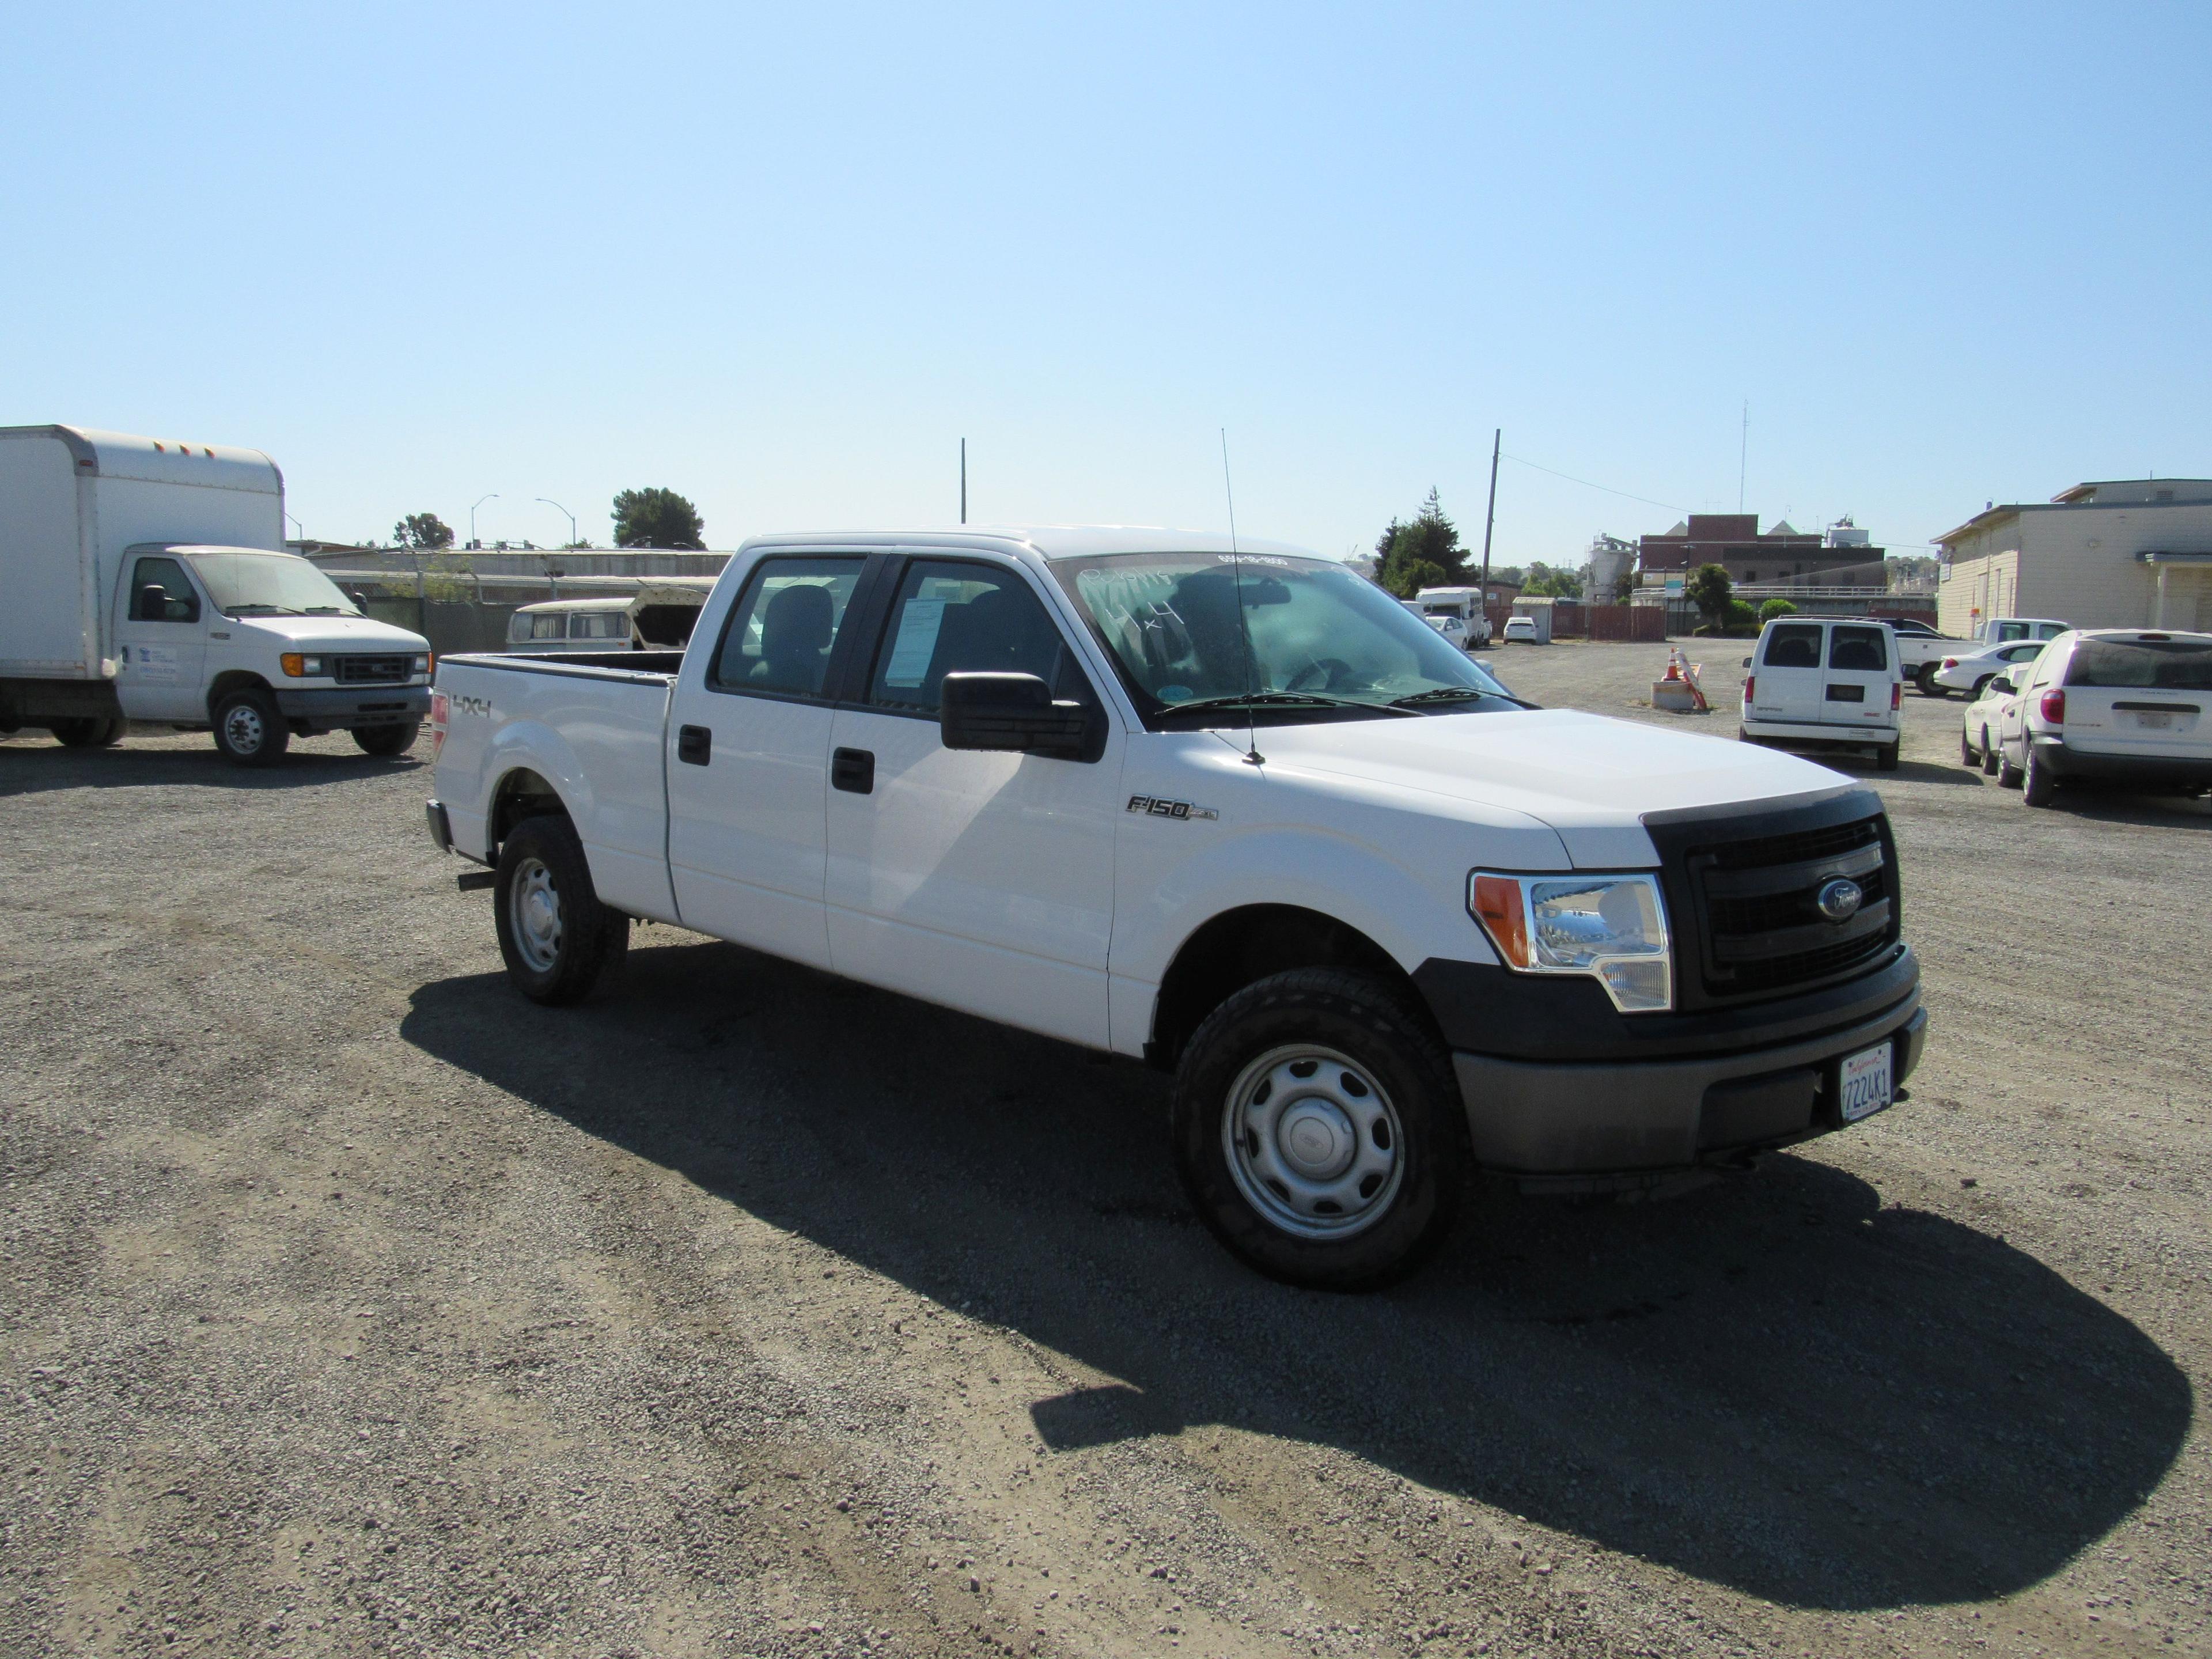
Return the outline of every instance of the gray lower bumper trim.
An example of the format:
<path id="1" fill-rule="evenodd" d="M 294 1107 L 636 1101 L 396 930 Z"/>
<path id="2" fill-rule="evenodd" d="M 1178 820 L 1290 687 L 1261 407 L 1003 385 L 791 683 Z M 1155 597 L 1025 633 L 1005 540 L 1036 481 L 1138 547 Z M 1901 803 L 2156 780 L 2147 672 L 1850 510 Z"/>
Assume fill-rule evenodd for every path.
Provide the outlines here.
<path id="1" fill-rule="evenodd" d="M 304 720 L 334 726 L 377 725 L 427 718 L 431 703 L 428 686 L 362 686 L 345 689 L 278 689 L 274 692 L 280 713 L 289 719 Z"/>
<path id="2" fill-rule="evenodd" d="M 1817 1098 L 1826 1065 L 1892 1036 L 1899 1040 L 1892 1079 L 1900 1085 L 1917 1061 L 1925 1036 L 1926 1018 L 1917 988 L 1908 997 L 1868 1020 L 1818 1038 L 1725 1056 L 1636 1064 L 1578 1065 L 1517 1062 L 1462 1051 L 1453 1056 L 1478 1164 L 1499 1172 L 1542 1176 L 1601 1175 L 1679 1170 L 1713 1159 L 1733 1145 L 1779 1144 L 1835 1127 L 1833 1103 Z M 1732 1134 L 1725 1126 L 1762 1121 L 1765 1127 Z M 1750 1091 L 1741 1086 L 1755 1079 L 1768 1086 Z"/>

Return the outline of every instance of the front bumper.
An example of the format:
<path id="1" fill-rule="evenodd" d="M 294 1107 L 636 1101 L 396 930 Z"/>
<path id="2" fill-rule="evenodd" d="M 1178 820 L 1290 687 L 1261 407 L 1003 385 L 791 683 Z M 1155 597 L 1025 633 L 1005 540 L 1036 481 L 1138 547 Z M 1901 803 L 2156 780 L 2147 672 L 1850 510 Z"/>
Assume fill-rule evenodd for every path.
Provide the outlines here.
<path id="1" fill-rule="evenodd" d="M 2154 787 L 2212 785 L 2212 757 L 2100 753 L 2072 749 L 2061 740 L 2038 738 L 2033 747 L 2055 775 L 2068 781 L 2092 781 Z"/>
<path id="2" fill-rule="evenodd" d="M 1887 1040 L 1896 1043 L 1892 1083 L 1900 1087 L 1921 1056 L 1928 1024 L 1917 982 L 1903 999 L 1875 1014 L 1820 1036 L 1746 1051 L 1676 1060 L 1596 1064 L 1530 1062 L 1460 1051 L 1453 1057 L 1477 1162 L 1486 1169 L 1565 1189 L 1637 1186 L 1705 1166 L 1739 1164 L 1751 1154 L 1841 1127 L 1833 1073 L 1841 1058 Z"/>
<path id="3" fill-rule="evenodd" d="M 299 721 L 321 730 L 378 726 L 426 720 L 430 710 L 430 688 L 427 685 L 367 685 L 343 688 L 274 689 L 279 712 L 289 720 Z"/>

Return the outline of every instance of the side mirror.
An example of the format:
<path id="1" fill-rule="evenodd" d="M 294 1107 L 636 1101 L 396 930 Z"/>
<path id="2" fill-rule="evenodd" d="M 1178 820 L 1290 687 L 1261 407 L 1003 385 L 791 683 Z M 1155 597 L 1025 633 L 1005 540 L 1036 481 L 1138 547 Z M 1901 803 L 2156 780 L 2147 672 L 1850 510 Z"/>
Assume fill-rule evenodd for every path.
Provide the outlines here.
<path id="1" fill-rule="evenodd" d="M 1753 658 L 1747 656 L 1741 659 L 1741 666 L 1747 670 L 1753 666 Z"/>
<path id="2" fill-rule="evenodd" d="M 158 585 L 149 583 L 138 590 L 133 620 L 167 620 L 167 595 L 165 590 Z"/>
<path id="3" fill-rule="evenodd" d="M 2009 678 L 2000 676 L 1991 680 L 1989 689 L 1993 691 L 2011 694 L 2014 692 L 2016 689 Z"/>
<path id="4" fill-rule="evenodd" d="M 940 694 L 940 737 L 947 750 L 1026 752 L 1055 758 L 1095 760 L 1103 753 L 1103 727 L 1080 702 L 1054 701 L 1042 678 L 1028 673 L 956 672 L 945 676 Z"/>

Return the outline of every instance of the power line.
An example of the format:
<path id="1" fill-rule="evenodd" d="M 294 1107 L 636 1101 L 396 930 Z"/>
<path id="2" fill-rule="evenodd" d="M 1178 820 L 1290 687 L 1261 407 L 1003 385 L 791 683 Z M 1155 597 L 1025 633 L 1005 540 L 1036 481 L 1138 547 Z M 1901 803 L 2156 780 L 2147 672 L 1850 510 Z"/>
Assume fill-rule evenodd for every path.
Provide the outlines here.
<path id="1" fill-rule="evenodd" d="M 1503 459 L 1514 460 L 1518 464 L 1579 485 L 1672 511 L 1687 513 L 1691 510 L 1679 506 L 1622 491 L 1573 477 L 1519 457 L 1508 456 Z"/>

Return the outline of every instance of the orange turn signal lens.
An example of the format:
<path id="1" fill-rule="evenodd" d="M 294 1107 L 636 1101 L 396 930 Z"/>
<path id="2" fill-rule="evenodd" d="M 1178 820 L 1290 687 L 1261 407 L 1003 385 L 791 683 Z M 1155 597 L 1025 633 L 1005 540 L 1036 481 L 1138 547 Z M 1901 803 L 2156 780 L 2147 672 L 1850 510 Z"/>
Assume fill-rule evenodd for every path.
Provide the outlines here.
<path id="1" fill-rule="evenodd" d="M 1525 969 L 1531 963 L 1522 886 L 1518 880 L 1507 877 L 1478 874 L 1473 878 L 1473 907 L 1476 915 L 1500 953 L 1510 966 Z"/>
<path id="2" fill-rule="evenodd" d="M 304 657 L 301 653 L 284 653 L 279 658 L 283 672 L 289 677 L 297 678 L 305 677 Z"/>

